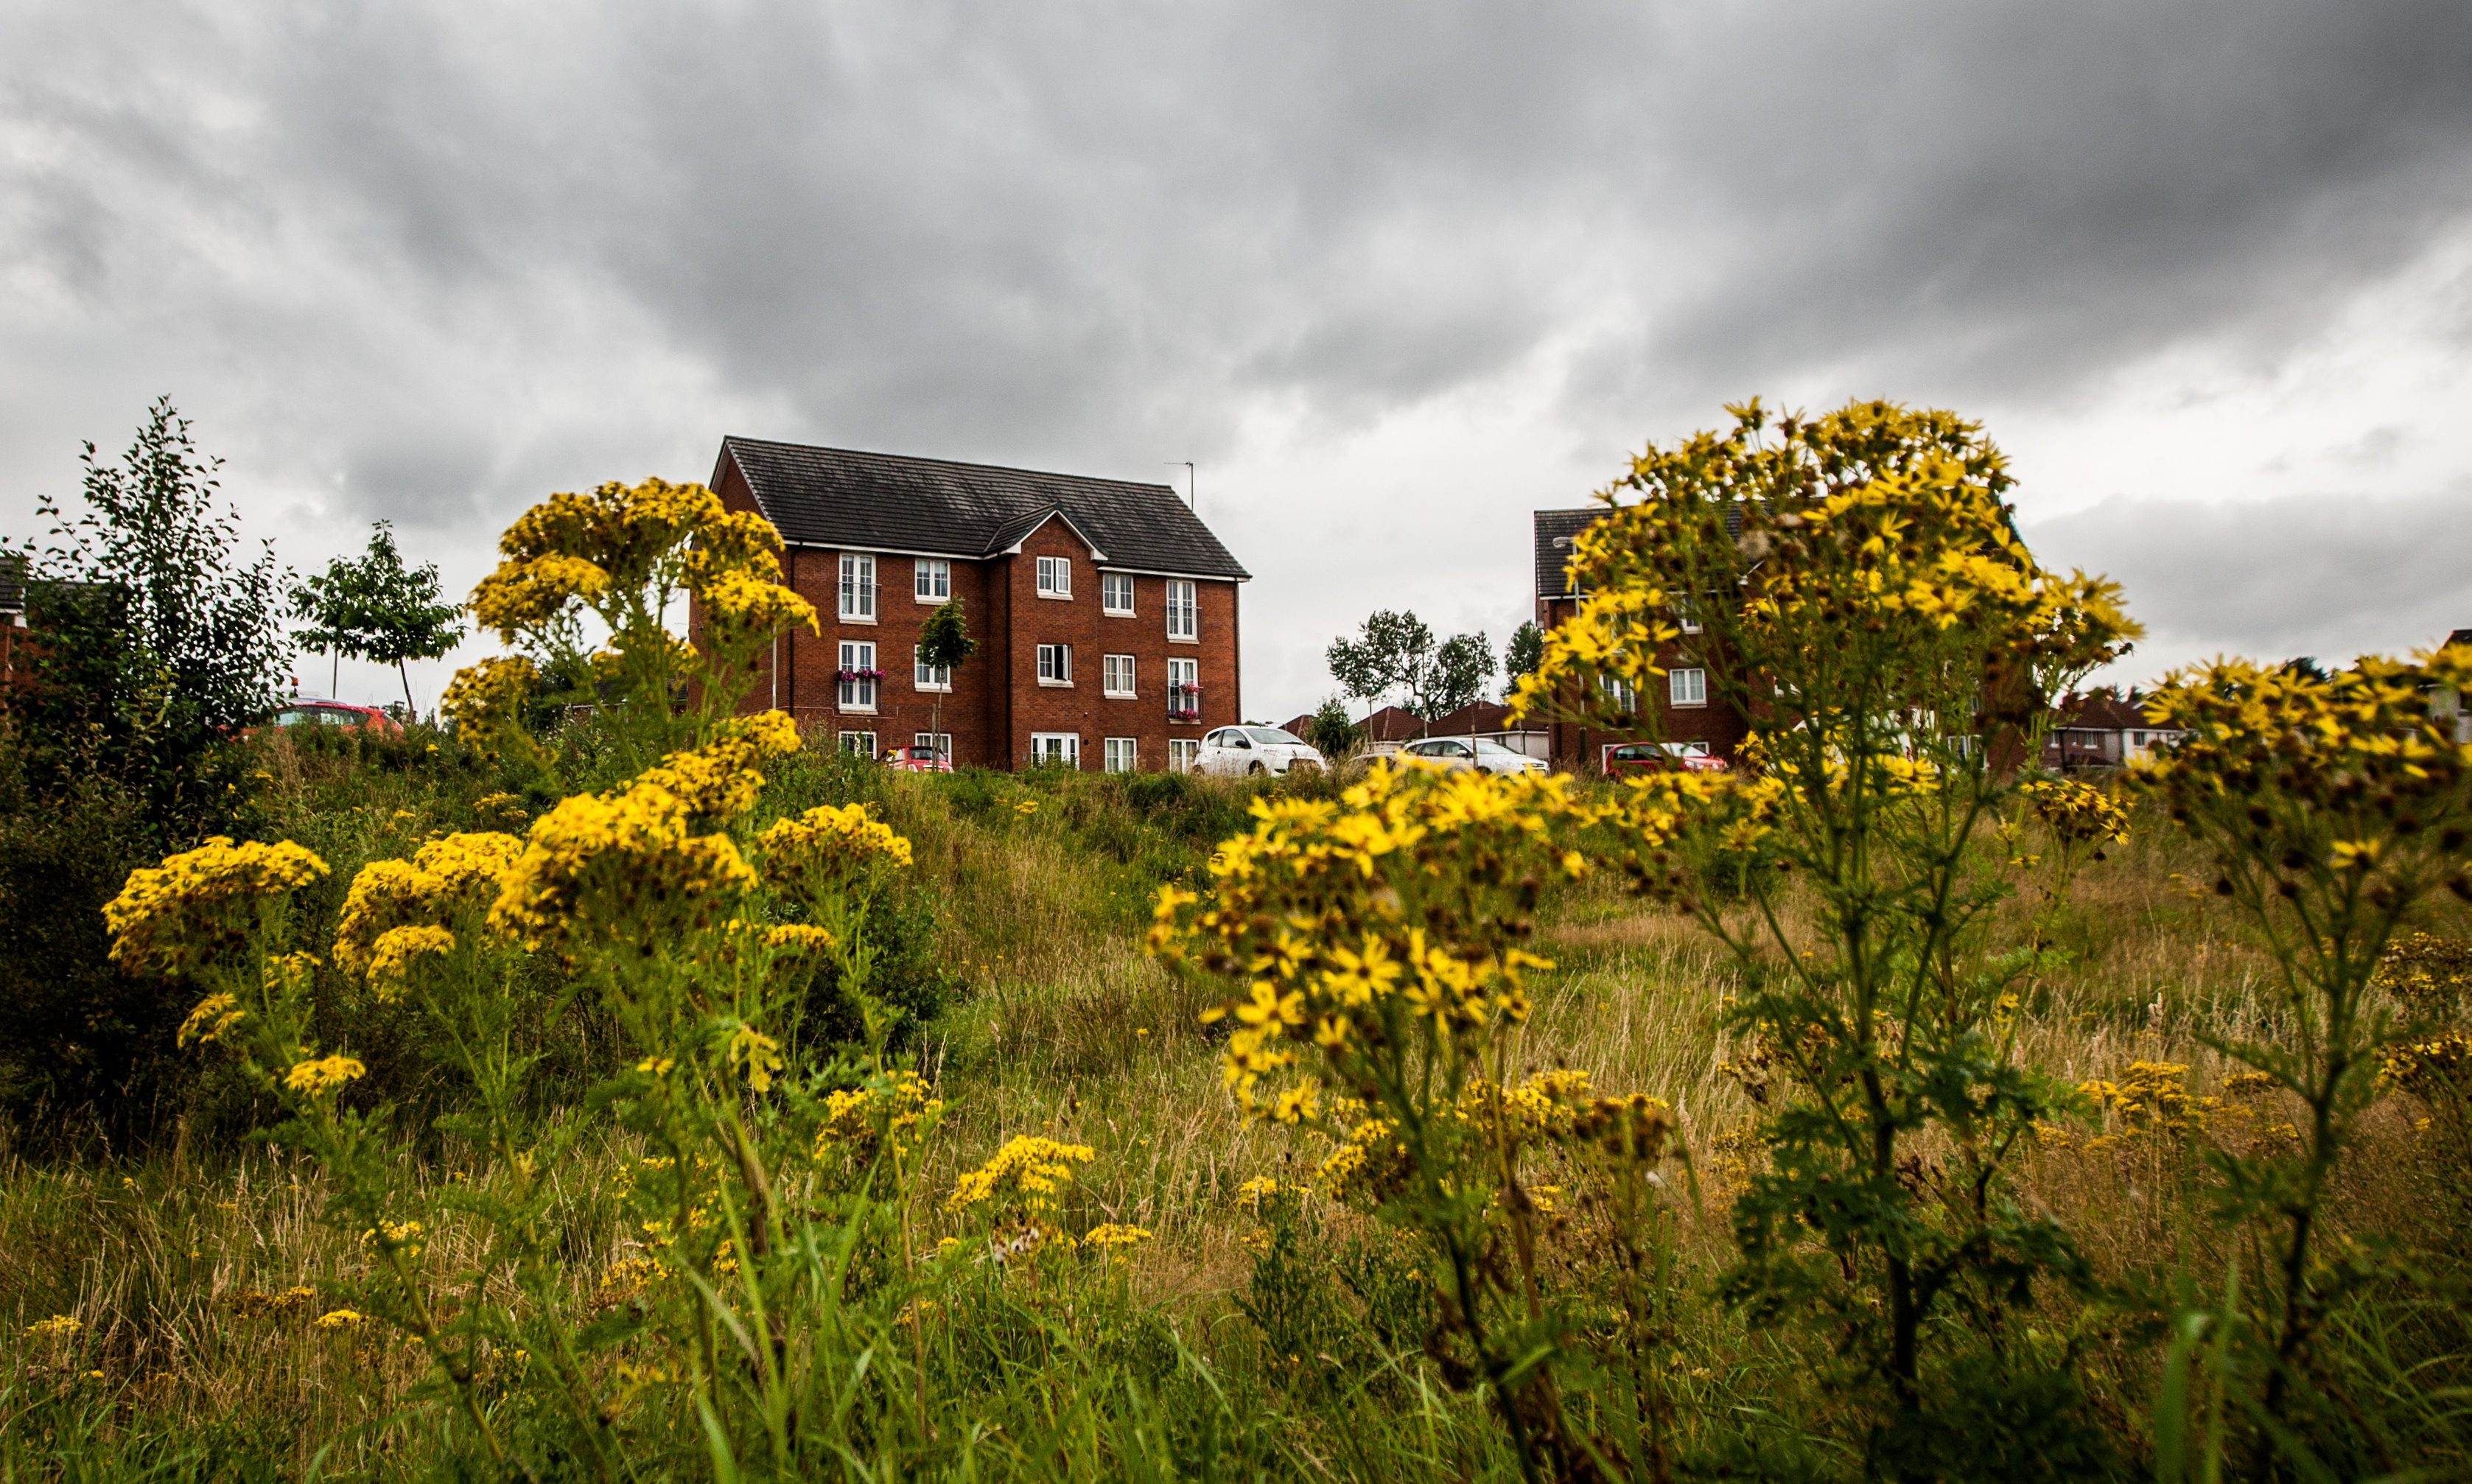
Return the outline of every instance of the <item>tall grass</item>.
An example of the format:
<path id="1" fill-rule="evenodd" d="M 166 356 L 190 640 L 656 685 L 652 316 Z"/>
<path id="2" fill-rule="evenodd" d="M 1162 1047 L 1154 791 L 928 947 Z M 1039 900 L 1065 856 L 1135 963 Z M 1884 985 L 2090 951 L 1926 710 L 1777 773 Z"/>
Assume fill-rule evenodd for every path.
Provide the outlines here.
<path id="1" fill-rule="evenodd" d="M 1212 842 L 1238 827 L 1257 784 L 1051 774 L 909 777 L 809 754 L 775 771 L 761 814 L 865 799 L 914 844 L 930 968 L 950 980 L 916 1031 L 915 1059 L 951 1109 L 920 1184 L 939 1192 L 1011 1135 L 1033 1131 L 1102 1151 L 1074 1189 L 1070 1227 L 1128 1222 L 1157 1233 L 1120 1262 L 1051 1287 L 979 1286 L 914 1376 L 898 1317 L 852 1310 L 818 1329 L 859 1399 L 858 1375 L 899 1373 L 933 1401 L 924 1418 L 816 1410 L 846 1432 L 845 1472 L 1025 1477 L 1504 1477 L 1517 1467 L 1496 1422 L 1377 1323 L 1368 1299 L 1386 1233 L 1334 1209 L 1285 1232 L 1236 1194 L 1254 1176 L 1295 1176 L 1322 1151 L 1230 1111 L 1200 990 L 1164 972 L 1140 950 L 1156 887 L 1198 875 Z M 14 1130 L 0 1165 L 0 1477 L 425 1477 L 474 1470 L 409 1349 L 315 1322 L 368 1257 L 323 1219 L 325 1181 L 294 1156 L 234 1136 L 252 1114 L 245 1099 L 139 1157 L 63 1157 Z M 2132 843 L 2083 873 L 2056 932 L 2067 954 L 2019 1008 L 2020 1051 L 2070 1080 L 2118 1079 L 2136 1062 L 2186 1066 L 2186 1092 L 2219 1103 L 2190 1131 L 2138 1131 L 2123 1121 L 2054 1132 L 2021 1175 L 2024 1195 L 2077 1233 L 2105 1283 L 2101 1301 L 2049 1299 L 2041 1323 L 2087 1356 L 2093 1403 L 2132 1472 L 2147 1467 L 2174 1306 L 2199 1305 L 2250 1253 L 2209 1216 L 2208 1140 L 2253 1137 L 2290 1112 L 2230 1092 L 2222 1041 L 2271 1039 L 2270 969 L 2173 836 L 2142 820 Z M 1522 1071 L 1584 1064 L 1604 1089 L 1652 1092 L 1676 1110 L 1690 1155 L 1676 1222 L 1676 1294 L 1670 1361 L 1684 1472 L 1735 1476 L 1838 1477 L 1860 1466 L 1832 1437 L 1806 1339 L 1747 1328 L 1713 1299 L 1753 1112 L 1721 1012 L 1737 986 L 1730 962 L 1669 911 L 1589 886 L 1550 902 L 1543 941 L 1558 962 L 1516 1047 Z M 2458 1170 L 2434 1161 L 2413 1104 L 2392 1096 L 2368 1118 L 2336 1185 L 2337 1233 L 2397 1240 L 2433 1270 L 2434 1287 L 2361 1286 L 2333 1311 L 2319 1363 L 2352 1413 L 2350 1460 L 2367 1470 L 2472 1468 L 2472 1339 L 2458 1303 L 2466 1243 Z M 480 825 L 493 779 L 464 756 L 274 741 L 263 747 L 267 831 L 310 842 L 348 879 L 352 867 L 440 829 Z M 621 1206 L 600 1197 L 637 1152 L 617 1136 L 582 1147 L 560 1171 L 570 1281 L 582 1311 L 630 1249 Z M 432 1187 L 457 1183 L 475 1156 L 447 1138 L 399 1150 L 400 1179 Z M 710 1472 L 697 1418 L 677 1416 L 669 1451 L 634 1462 L 644 1477 Z M 67 1337 L 27 1332 L 55 1314 L 80 1322 Z M 2450 907 L 2428 925 L 2461 937 L 2472 928 Z M 1325 1337 L 1314 1353 L 1281 1349 L 1295 1333 Z"/>

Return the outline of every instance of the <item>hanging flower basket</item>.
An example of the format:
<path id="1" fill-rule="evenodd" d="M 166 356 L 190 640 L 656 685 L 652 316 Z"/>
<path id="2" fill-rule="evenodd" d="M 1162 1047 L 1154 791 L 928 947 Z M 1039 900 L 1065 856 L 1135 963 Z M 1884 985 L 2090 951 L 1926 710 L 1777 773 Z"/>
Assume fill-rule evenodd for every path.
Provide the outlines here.
<path id="1" fill-rule="evenodd" d="M 868 681 L 874 682 L 882 682 L 886 673 L 880 669 L 844 669 L 837 672 L 836 679 L 841 682 Z"/>

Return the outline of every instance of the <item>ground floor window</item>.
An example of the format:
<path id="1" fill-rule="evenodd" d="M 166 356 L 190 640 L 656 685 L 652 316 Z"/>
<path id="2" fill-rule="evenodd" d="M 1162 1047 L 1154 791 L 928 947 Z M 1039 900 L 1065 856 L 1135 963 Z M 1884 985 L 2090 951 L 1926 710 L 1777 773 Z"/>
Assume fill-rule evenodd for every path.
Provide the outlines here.
<path id="1" fill-rule="evenodd" d="M 1137 739 L 1130 737 L 1109 737 L 1105 740 L 1105 770 L 1109 773 L 1129 773 L 1137 770 Z"/>
<path id="2" fill-rule="evenodd" d="M 1190 738 L 1181 738 L 1169 741 L 1169 767 L 1173 772 L 1191 772 L 1198 759 L 1199 740 Z"/>
<path id="3" fill-rule="evenodd" d="M 952 757 L 952 733 L 920 731 L 914 734 L 914 747 L 933 748 L 938 757 L 950 761 Z"/>
<path id="4" fill-rule="evenodd" d="M 876 734 L 872 731 L 860 731 L 844 730 L 838 733 L 842 752 L 872 757 L 876 752 Z"/>
<path id="5" fill-rule="evenodd" d="M 1030 757 L 1034 764 L 1060 763 L 1066 766 L 1079 768 L 1079 735 L 1075 733 L 1033 732 Z"/>

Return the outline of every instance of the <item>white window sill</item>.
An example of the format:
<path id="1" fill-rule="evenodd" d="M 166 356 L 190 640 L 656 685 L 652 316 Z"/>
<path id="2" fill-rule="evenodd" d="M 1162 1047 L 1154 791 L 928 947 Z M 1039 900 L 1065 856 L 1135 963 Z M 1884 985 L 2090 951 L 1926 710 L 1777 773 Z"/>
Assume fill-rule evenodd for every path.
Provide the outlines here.
<path id="1" fill-rule="evenodd" d="M 914 688 L 920 693 L 950 694 L 953 688 L 948 684 L 915 684 Z"/>
<path id="2" fill-rule="evenodd" d="M 1037 591 L 1034 595 L 1040 599 L 1058 601 L 1071 601 L 1073 596 L 1070 592 Z"/>
<path id="3" fill-rule="evenodd" d="M 1129 609 L 1102 608 L 1103 616 L 1138 617 L 1136 610 Z"/>
<path id="4" fill-rule="evenodd" d="M 1059 681 L 1042 678 L 1036 682 L 1039 686 L 1049 688 L 1074 688 L 1074 682 L 1068 680 Z"/>
<path id="5" fill-rule="evenodd" d="M 1167 637 L 1167 642 L 1182 644 L 1194 644 L 1198 645 L 1200 641 L 1198 635 L 1192 636 L 1179 636 L 1172 634 Z"/>
<path id="6" fill-rule="evenodd" d="M 879 714 L 878 709 L 873 706 L 839 706 L 836 710 L 843 715 L 874 717 Z"/>
<path id="7" fill-rule="evenodd" d="M 940 606 L 949 600 L 948 598 L 924 595 L 915 595 L 915 603 L 920 606 Z"/>
<path id="8" fill-rule="evenodd" d="M 1669 702 L 1668 709 L 1700 709 L 1706 707 L 1707 703 L 1703 700 L 1691 702 Z"/>
<path id="9" fill-rule="evenodd" d="M 1103 696 L 1107 699 L 1139 700 L 1137 693 L 1132 691 L 1109 690 L 1103 690 Z"/>
<path id="10" fill-rule="evenodd" d="M 860 615 L 844 613 L 839 615 L 839 623 L 853 624 L 873 626 L 879 623 L 878 617 L 870 615 Z"/>

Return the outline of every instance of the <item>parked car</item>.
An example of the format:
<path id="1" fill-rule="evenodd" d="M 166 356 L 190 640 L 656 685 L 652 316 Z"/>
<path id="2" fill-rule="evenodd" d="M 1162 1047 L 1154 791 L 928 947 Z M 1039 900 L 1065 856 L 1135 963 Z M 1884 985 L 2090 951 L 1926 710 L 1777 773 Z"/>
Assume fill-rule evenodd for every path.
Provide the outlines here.
<path id="1" fill-rule="evenodd" d="M 1639 742 L 1612 746 L 1606 750 L 1603 771 L 1609 777 L 1678 768 L 1685 771 L 1721 773 L 1729 771 L 1729 764 L 1723 759 L 1711 755 L 1704 742 Z"/>
<path id="2" fill-rule="evenodd" d="M 1547 771 L 1547 761 L 1515 751 L 1483 736 L 1426 737 L 1407 744 L 1401 750 L 1406 755 L 1440 764 L 1452 770 L 1473 768 L 1495 774 L 1511 774 Z"/>
<path id="3" fill-rule="evenodd" d="M 280 729 L 319 726 L 358 727 L 388 733 L 400 732 L 400 725 L 382 709 L 330 700 L 295 697 L 273 717 L 272 725 Z"/>
<path id="4" fill-rule="evenodd" d="M 881 761 L 897 771 L 948 773 L 952 771 L 951 760 L 931 747 L 913 745 L 892 747 L 885 750 Z"/>
<path id="5" fill-rule="evenodd" d="M 1326 765 L 1323 755 L 1310 744 L 1279 728 L 1251 726 L 1221 727 L 1202 737 L 1192 771 L 1214 776 L 1284 775 L 1297 768 L 1318 772 Z"/>

